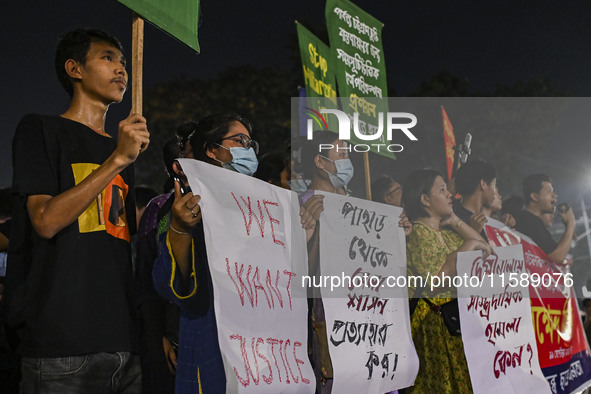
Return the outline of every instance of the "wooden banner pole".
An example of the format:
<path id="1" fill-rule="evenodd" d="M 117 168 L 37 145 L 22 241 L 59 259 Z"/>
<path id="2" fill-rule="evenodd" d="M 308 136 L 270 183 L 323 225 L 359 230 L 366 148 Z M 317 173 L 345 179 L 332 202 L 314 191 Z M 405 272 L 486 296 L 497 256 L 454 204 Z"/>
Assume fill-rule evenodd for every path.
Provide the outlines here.
<path id="1" fill-rule="evenodd" d="M 135 113 L 142 114 L 142 108 L 143 104 L 142 99 L 143 61 L 144 28 L 144 20 L 134 13 L 132 27 L 132 81 L 131 85 L 132 89 L 132 112 Z"/>
<path id="2" fill-rule="evenodd" d="M 366 191 L 366 195 L 368 200 L 372 200 L 371 185 L 370 167 L 369 164 L 369 153 L 365 151 L 364 156 L 364 163 L 365 177 Z"/>

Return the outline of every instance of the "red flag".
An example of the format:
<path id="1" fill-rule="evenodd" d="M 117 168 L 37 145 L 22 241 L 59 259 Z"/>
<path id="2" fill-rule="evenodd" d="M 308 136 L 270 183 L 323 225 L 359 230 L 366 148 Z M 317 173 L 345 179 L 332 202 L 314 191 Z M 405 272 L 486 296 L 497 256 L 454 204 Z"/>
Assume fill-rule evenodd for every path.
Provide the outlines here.
<path id="1" fill-rule="evenodd" d="M 456 144 L 455 140 L 455 136 L 453 131 L 453 127 L 451 123 L 443 106 L 441 106 L 443 122 L 444 141 L 445 151 L 447 166 L 447 171 L 448 179 L 451 180 L 454 161 L 454 148 Z"/>

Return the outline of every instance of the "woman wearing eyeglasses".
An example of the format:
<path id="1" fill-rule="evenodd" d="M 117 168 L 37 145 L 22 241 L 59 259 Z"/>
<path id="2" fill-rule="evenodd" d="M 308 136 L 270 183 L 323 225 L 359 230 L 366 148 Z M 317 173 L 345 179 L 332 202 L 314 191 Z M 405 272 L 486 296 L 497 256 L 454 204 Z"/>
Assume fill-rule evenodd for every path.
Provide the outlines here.
<path id="1" fill-rule="evenodd" d="M 190 392 L 219 393 L 225 392 L 225 375 L 217 335 L 217 330 L 213 304 L 213 291 L 210 271 L 208 265 L 200 208 L 198 204 L 200 197 L 189 192 L 183 195 L 178 179 L 175 183 L 174 200 L 171 211 L 161 219 L 159 227 L 166 229 L 160 236 L 160 254 L 154 263 L 153 276 L 156 290 L 166 298 L 181 307 L 181 313 L 179 335 L 179 350 L 176 373 L 176 393 Z M 252 176 L 257 168 L 258 143 L 251 139 L 252 128 L 250 122 L 237 114 L 225 114 L 206 117 L 198 122 L 190 141 L 195 159 Z"/>

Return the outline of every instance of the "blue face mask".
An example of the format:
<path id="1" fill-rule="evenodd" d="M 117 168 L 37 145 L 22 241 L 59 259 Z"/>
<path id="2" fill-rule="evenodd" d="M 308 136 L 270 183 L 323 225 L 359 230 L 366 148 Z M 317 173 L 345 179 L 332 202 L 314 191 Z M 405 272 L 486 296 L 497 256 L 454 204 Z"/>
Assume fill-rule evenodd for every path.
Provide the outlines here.
<path id="1" fill-rule="evenodd" d="M 229 150 L 233 158 L 231 162 L 220 162 L 223 168 L 230 169 L 241 173 L 246 175 L 251 176 L 255 173 L 258 167 L 258 160 L 254 151 L 252 148 L 246 149 L 242 147 L 237 147 L 227 148 L 219 144 L 219 146 L 227 150 Z"/>
<path id="2" fill-rule="evenodd" d="M 306 191 L 308 187 L 305 181 L 306 180 L 299 178 L 301 179 L 293 179 L 289 181 L 288 182 L 289 185 L 291 190 L 295 192 L 299 195 Z"/>
<path id="3" fill-rule="evenodd" d="M 345 188 L 352 178 L 354 174 L 354 169 L 352 163 L 349 159 L 345 159 L 333 160 L 323 157 L 325 159 L 334 162 L 337 172 L 333 174 L 324 169 L 323 169 L 328 175 L 330 181 L 335 189 L 341 188 Z"/>

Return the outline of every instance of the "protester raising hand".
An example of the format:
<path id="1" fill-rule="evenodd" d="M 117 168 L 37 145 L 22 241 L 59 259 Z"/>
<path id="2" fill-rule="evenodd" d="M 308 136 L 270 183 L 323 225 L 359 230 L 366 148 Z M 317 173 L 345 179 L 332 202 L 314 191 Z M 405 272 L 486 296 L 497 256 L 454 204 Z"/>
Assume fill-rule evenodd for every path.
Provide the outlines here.
<path id="1" fill-rule="evenodd" d="M 501 216 L 501 218 L 502 222 L 507 226 L 511 228 L 514 228 L 516 224 L 516 220 L 511 214 L 507 213 Z"/>
<path id="2" fill-rule="evenodd" d="M 192 191 L 182 196 L 180 181 L 175 179 L 174 200 L 172 210 L 172 220 L 170 226 L 169 237 L 175 259 L 180 270 L 183 275 L 188 275 L 190 270 L 190 259 L 192 238 L 191 234 L 194 228 L 201 219 L 201 212 L 199 204 L 200 196 L 193 195 Z"/>
<path id="3" fill-rule="evenodd" d="M 488 222 L 486 215 L 486 213 L 482 210 L 478 212 L 473 214 L 470 218 L 470 227 L 474 229 L 475 231 L 479 233 L 483 230 L 484 224 Z"/>
<path id="4" fill-rule="evenodd" d="M 183 195 L 181 191 L 180 180 L 175 180 L 174 196 L 175 196 L 172 208 L 172 224 L 178 226 L 179 229 L 191 231 L 201 219 L 201 210 L 199 204 L 201 197 L 190 192 Z"/>

